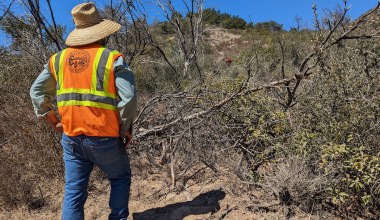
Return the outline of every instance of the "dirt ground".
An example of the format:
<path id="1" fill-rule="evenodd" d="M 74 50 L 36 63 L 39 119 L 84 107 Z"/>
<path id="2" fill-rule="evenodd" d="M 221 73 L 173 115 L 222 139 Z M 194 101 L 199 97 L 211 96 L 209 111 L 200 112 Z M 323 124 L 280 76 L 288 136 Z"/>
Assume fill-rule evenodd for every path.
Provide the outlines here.
<path id="1" fill-rule="evenodd" d="M 243 220 L 264 219 L 268 220 L 275 219 L 339 219 L 323 213 L 318 213 L 308 214 L 296 209 L 291 218 L 285 218 L 286 210 L 282 207 L 277 205 L 271 206 L 259 199 L 261 192 L 257 189 L 244 187 L 244 183 L 239 183 L 238 179 L 232 179 L 221 173 L 214 173 L 209 169 L 206 168 L 199 172 L 199 177 L 193 175 L 184 182 L 176 184 L 183 187 L 178 187 L 173 190 L 167 173 L 160 173 L 156 171 L 147 172 L 143 175 L 134 175 L 132 179 L 130 202 L 130 215 L 128 219 L 142 220 Z M 61 213 L 61 204 L 63 196 L 63 180 L 48 180 L 40 185 L 48 186 L 43 191 L 44 196 L 47 205 L 43 206 L 40 210 L 28 210 L 22 207 L 16 210 L 9 211 L 0 209 L 0 219 L 34 219 L 43 220 L 60 219 Z M 109 185 L 107 179 L 97 177 L 90 181 L 89 190 L 89 196 L 85 208 L 85 213 L 86 219 L 95 220 L 107 219 L 109 211 L 108 205 Z M 141 170 L 135 167 L 135 174 L 140 174 Z"/>
<path id="2" fill-rule="evenodd" d="M 131 160 L 132 174 L 132 181 L 129 205 L 130 213 L 128 220 L 254 220 L 273 220 L 277 219 L 306 220 L 338 220 L 342 219 L 335 216 L 327 211 L 322 207 L 312 207 L 312 211 L 306 212 L 297 207 L 288 207 L 284 205 L 279 205 L 272 192 L 253 184 L 242 181 L 234 172 L 222 167 L 211 167 L 205 164 L 200 163 L 180 174 L 177 173 L 178 180 L 172 188 L 170 165 L 162 165 L 161 158 L 154 158 L 141 154 Z M 60 220 L 64 183 L 63 177 L 51 179 L 40 177 L 40 182 L 34 182 L 36 198 L 42 198 L 43 203 L 38 210 L 20 206 L 18 209 L 8 210 L 0 203 L 0 220 L 11 220 L 15 219 L 32 220 Z M 92 174 L 89 186 L 89 195 L 85 207 L 85 220 L 99 220 L 108 219 L 109 210 L 108 199 L 110 189 L 108 179 L 96 168 Z M 271 171 L 270 167 L 264 166 L 257 172 L 261 174 Z M 364 220 L 359 218 L 349 218 L 359 220 Z"/>

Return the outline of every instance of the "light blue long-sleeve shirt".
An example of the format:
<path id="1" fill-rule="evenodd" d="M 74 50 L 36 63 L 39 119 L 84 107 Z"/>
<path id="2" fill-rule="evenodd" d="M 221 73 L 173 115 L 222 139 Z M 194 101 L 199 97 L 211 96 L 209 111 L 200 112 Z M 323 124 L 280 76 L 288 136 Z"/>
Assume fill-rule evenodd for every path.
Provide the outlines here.
<path id="1" fill-rule="evenodd" d="M 113 67 L 115 78 L 115 82 L 119 99 L 117 104 L 120 121 L 120 136 L 124 137 L 125 133 L 131 128 L 133 120 L 136 116 L 137 101 L 134 74 L 122 57 L 118 57 L 113 63 Z M 39 119 L 55 113 L 53 109 L 53 101 L 56 95 L 56 82 L 49 69 L 47 63 L 42 71 L 33 84 L 30 90 L 30 94 L 35 113 Z"/>

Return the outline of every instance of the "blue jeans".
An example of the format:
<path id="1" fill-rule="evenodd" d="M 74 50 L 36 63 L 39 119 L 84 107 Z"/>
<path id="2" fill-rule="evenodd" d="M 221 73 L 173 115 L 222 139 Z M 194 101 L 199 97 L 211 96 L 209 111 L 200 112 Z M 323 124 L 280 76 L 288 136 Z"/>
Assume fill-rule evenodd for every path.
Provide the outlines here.
<path id="1" fill-rule="evenodd" d="M 61 142 L 64 151 L 63 158 L 65 166 L 65 189 L 62 216 L 62 220 L 80 220 L 84 219 L 84 207 L 88 194 L 87 188 L 90 174 L 93 169 L 94 165 L 98 166 L 109 178 L 111 186 L 111 190 L 109 204 L 111 211 L 109 215 L 109 219 L 126 220 L 129 214 L 128 205 L 131 180 L 131 174 L 129 161 L 127 153 L 124 148 L 122 141 L 118 138 L 96 137 L 91 137 L 83 135 L 72 137 L 63 134 Z"/>

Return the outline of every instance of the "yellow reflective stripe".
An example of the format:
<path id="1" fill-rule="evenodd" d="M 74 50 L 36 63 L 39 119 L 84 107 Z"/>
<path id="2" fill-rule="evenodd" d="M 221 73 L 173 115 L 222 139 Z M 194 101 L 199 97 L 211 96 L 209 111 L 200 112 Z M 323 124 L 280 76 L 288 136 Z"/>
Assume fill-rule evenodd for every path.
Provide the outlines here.
<path id="1" fill-rule="evenodd" d="M 108 59 L 110 55 L 111 50 L 107 49 L 105 49 L 101 55 L 100 59 L 98 63 L 97 70 L 97 79 L 96 90 L 99 91 L 104 91 L 104 86 L 103 88 L 104 80 L 104 76 Z"/>
<path id="2" fill-rule="evenodd" d="M 57 54 L 56 52 L 51 58 L 50 61 L 52 65 L 50 66 L 52 67 L 51 71 L 54 75 L 55 79 L 57 79 L 57 74 L 55 70 L 56 69 L 55 66 L 55 61 Z"/>
<path id="3" fill-rule="evenodd" d="M 109 80 L 111 69 L 112 68 L 114 55 L 118 54 L 118 52 L 116 51 L 111 51 L 111 52 L 108 58 L 105 70 L 104 77 L 103 85 L 103 89 L 106 95 L 107 93 L 108 95 L 108 90 Z"/>
<path id="4" fill-rule="evenodd" d="M 70 93 L 90 94 L 91 94 L 99 96 L 114 98 L 117 98 L 117 95 L 115 94 L 106 94 L 102 91 L 95 91 L 90 89 L 86 89 L 70 88 L 64 88 L 66 89 L 62 89 L 58 91 L 57 90 L 57 95 L 60 95 Z"/>
<path id="5" fill-rule="evenodd" d="M 99 62 L 102 54 L 105 49 L 104 47 L 100 48 L 99 48 L 94 59 L 92 71 L 92 83 L 91 90 L 96 91 L 97 85 L 96 87 L 97 83 L 97 71 Z"/>
<path id="6" fill-rule="evenodd" d="M 65 54 L 67 50 L 65 50 L 67 49 L 63 50 L 60 56 L 59 65 L 58 78 L 59 76 L 59 87 L 60 89 L 58 90 L 62 90 L 63 86 L 63 69 Z"/>
<path id="7" fill-rule="evenodd" d="M 72 100 L 68 101 L 63 101 L 57 102 L 57 106 L 59 107 L 70 106 L 81 106 L 94 107 L 111 110 L 117 110 L 117 106 L 115 106 L 107 104 L 95 102 L 89 101 L 85 101 Z"/>
<path id="8" fill-rule="evenodd" d="M 108 84 L 110 75 L 110 71 L 112 67 L 111 68 L 112 62 L 112 58 L 111 54 L 108 58 L 105 70 L 103 84 L 103 90 L 105 94 L 108 94 Z"/>

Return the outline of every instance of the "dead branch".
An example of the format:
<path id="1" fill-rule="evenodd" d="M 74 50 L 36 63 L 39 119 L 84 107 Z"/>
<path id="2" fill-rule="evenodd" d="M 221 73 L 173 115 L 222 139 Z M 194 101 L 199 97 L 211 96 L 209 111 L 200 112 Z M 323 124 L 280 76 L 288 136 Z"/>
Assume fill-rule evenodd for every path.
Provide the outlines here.
<path id="1" fill-rule="evenodd" d="M 299 69 L 299 74 L 295 74 L 297 78 L 290 97 L 294 97 L 298 87 L 303 79 L 311 74 L 309 71 L 315 67 L 319 63 L 323 53 L 328 49 L 344 40 L 355 39 L 368 39 L 376 37 L 379 32 L 371 35 L 347 36 L 355 30 L 364 22 L 365 18 L 374 13 L 380 6 L 380 1 L 376 7 L 366 13 L 359 18 L 352 27 L 330 43 L 328 44 L 329 41 L 346 16 L 347 12 L 348 12 L 349 8 L 347 8 L 347 1 L 345 0 L 344 3 L 344 11 L 340 18 L 338 22 L 336 22 L 335 26 L 330 29 L 326 37 L 322 41 L 320 45 L 316 47 L 316 49 L 307 56 L 302 63 Z M 317 57 L 316 62 L 310 66 L 306 67 L 310 60 L 315 57 Z"/>
<path id="2" fill-rule="evenodd" d="M 267 209 L 275 206 L 279 206 L 281 205 L 280 202 L 274 202 L 270 203 L 264 203 L 256 204 L 252 204 L 248 206 L 245 207 L 249 209 L 254 208 Z"/>
<path id="3" fill-rule="evenodd" d="M 217 220 L 222 220 L 232 211 L 238 208 L 238 206 L 228 207 L 227 205 L 227 209 L 222 212 L 224 213 L 222 213 L 220 218 Z"/>
<path id="4" fill-rule="evenodd" d="M 273 88 L 279 85 L 283 84 L 287 82 L 291 82 L 296 80 L 295 76 L 291 77 L 288 77 L 288 78 L 276 81 L 256 87 L 243 91 L 239 91 L 235 93 L 224 99 L 218 103 L 203 111 L 198 112 L 190 115 L 178 118 L 168 123 L 163 125 L 157 126 L 151 129 L 147 129 L 139 128 L 140 133 L 139 131 L 136 135 L 137 138 L 142 138 L 150 135 L 159 133 L 168 128 L 180 122 L 187 121 L 204 116 L 205 115 L 222 107 L 228 103 L 238 98 L 249 94 L 255 92 L 268 88 Z"/>
<path id="5" fill-rule="evenodd" d="M 0 21 L 5 17 L 10 10 L 15 0 L 13 0 L 9 3 L 8 7 L 5 7 L 7 8 L 0 10 L 4 12 L 3 13 L 0 17 Z"/>
<path id="6" fill-rule="evenodd" d="M 50 30 L 51 25 L 49 24 L 47 20 L 42 13 L 40 9 L 40 2 L 37 0 L 23 0 L 23 3 L 29 11 L 35 20 L 36 24 L 38 28 L 41 39 L 41 44 L 45 46 L 45 44 L 42 38 L 42 30 L 46 33 L 48 38 L 54 43 L 58 50 L 62 49 L 61 43 L 57 34 L 57 32 L 54 35 Z M 57 31 L 56 27 L 54 15 L 51 10 L 50 15 L 54 23 L 55 27 L 55 31 Z M 49 8 L 50 6 L 50 2 L 51 1 L 47 0 L 48 2 Z M 46 60 L 47 58 L 48 57 L 43 58 Z"/>
<path id="7" fill-rule="evenodd" d="M 197 0 L 191 0 L 191 7 L 184 0 L 182 1 L 185 6 L 189 15 L 190 27 L 190 36 L 188 36 L 187 32 L 182 25 L 182 20 L 181 22 L 177 15 L 178 13 L 175 9 L 171 0 L 167 0 L 164 4 L 161 0 L 158 0 L 157 3 L 164 13 L 167 20 L 174 28 L 178 37 L 178 46 L 181 52 L 182 57 L 183 61 L 183 76 L 187 76 L 189 66 L 194 63 L 198 72 L 199 76 L 198 80 L 202 81 L 202 76 L 200 67 L 198 63 L 198 50 L 199 44 L 198 42 L 203 33 L 201 26 L 203 7 L 203 0 L 195 1 Z M 195 7 L 197 7 L 197 11 L 195 11 Z"/>
<path id="8" fill-rule="evenodd" d="M 185 92 L 181 92 L 179 93 L 171 94 L 167 94 L 161 95 L 154 97 L 147 101 L 143 107 L 140 111 L 139 115 L 136 118 L 134 122 L 136 125 L 141 124 L 141 119 L 144 114 L 145 114 L 146 110 L 161 101 L 164 101 L 173 98 L 184 98 L 186 97 L 186 93 Z"/>
<path id="9" fill-rule="evenodd" d="M 284 44 L 279 37 L 278 41 L 281 51 L 281 71 L 283 80 L 286 76 L 285 69 L 285 49 Z M 292 107 L 292 105 L 295 99 L 295 97 L 291 90 L 289 86 L 290 83 L 289 82 L 284 84 L 287 91 L 287 100 L 285 104 L 282 105 L 286 108 L 286 109 Z"/>

